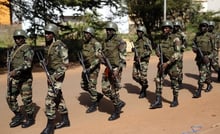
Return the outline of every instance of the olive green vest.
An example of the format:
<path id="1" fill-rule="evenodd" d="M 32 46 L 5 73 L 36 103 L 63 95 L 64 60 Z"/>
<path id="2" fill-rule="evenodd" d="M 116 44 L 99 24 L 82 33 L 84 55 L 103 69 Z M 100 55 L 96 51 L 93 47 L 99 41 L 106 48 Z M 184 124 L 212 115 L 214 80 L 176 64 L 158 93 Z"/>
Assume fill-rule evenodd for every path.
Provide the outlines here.
<path id="1" fill-rule="evenodd" d="M 47 58 L 47 66 L 50 71 L 54 71 L 58 69 L 59 67 L 63 66 L 63 60 L 61 56 L 60 57 L 61 49 L 59 48 L 63 47 L 66 48 L 66 46 L 62 41 L 58 40 L 57 41 L 52 43 L 51 45 L 46 47 L 45 50 L 45 55 Z"/>
<path id="2" fill-rule="evenodd" d="M 105 41 L 105 43 L 103 45 L 103 51 L 105 55 L 109 60 L 111 65 L 114 67 L 119 67 L 120 59 L 119 50 L 119 46 L 122 39 L 116 36 L 115 36 L 110 40 Z"/>
<path id="3" fill-rule="evenodd" d="M 174 34 L 171 34 L 167 37 L 169 38 L 163 39 L 162 38 L 160 42 L 162 51 L 164 58 L 164 59 L 168 59 L 167 60 L 171 59 L 171 56 L 176 52 L 176 48 L 174 43 L 174 39 L 178 37 Z"/>
<path id="4" fill-rule="evenodd" d="M 82 52 L 84 60 L 84 63 L 86 68 L 90 67 L 92 62 L 96 59 L 95 52 L 96 52 L 96 48 L 94 47 L 96 47 L 96 43 L 97 43 L 96 39 L 93 38 L 89 43 L 85 44 L 83 44 Z"/>
<path id="5" fill-rule="evenodd" d="M 143 38 L 136 41 L 134 45 L 135 45 L 135 47 L 137 50 L 138 56 L 141 57 L 142 57 L 143 54 L 147 52 L 146 51 L 152 51 L 147 49 L 149 48 L 147 48 L 146 49 L 147 45 L 151 45 L 149 41 L 150 40 L 145 37 L 143 37 Z M 148 52 L 149 53 L 149 57 L 151 52 Z"/>
<path id="6" fill-rule="evenodd" d="M 212 42 L 212 38 L 210 37 L 212 37 L 211 33 L 207 32 L 203 34 L 199 34 L 197 35 L 195 40 L 196 40 L 198 46 L 204 54 L 209 53 L 211 53 L 213 49 L 213 46 L 211 40 Z"/>

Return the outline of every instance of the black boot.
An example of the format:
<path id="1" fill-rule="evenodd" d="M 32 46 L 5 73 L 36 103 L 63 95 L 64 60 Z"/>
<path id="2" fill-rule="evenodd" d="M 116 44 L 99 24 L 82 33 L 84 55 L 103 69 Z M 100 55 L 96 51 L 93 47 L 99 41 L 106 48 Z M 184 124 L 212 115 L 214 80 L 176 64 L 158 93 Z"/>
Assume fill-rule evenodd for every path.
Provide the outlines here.
<path id="1" fill-rule="evenodd" d="M 97 101 L 93 102 L 91 106 L 87 109 L 86 113 L 90 113 L 96 111 L 97 109 L 98 104 L 103 97 L 103 96 L 100 92 L 99 94 L 98 92 Z"/>
<path id="2" fill-rule="evenodd" d="M 54 134 L 54 127 L 55 129 L 54 124 L 54 120 L 48 119 L 46 127 L 41 133 L 42 134 Z"/>
<path id="3" fill-rule="evenodd" d="M 207 86 L 206 90 L 204 91 L 206 92 L 210 92 L 212 89 L 213 88 L 211 84 L 209 83 Z"/>
<path id="4" fill-rule="evenodd" d="M 174 107 L 178 106 L 179 102 L 178 104 L 178 97 L 176 96 L 174 96 L 172 103 L 171 102 L 170 107 Z"/>
<path id="5" fill-rule="evenodd" d="M 58 129 L 64 127 L 69 127 L 70 125 L 70 123 L 67 112 L 66 114 L 62 114 L 61 117 L 61 121 L 59 122 L 55 125 L 55 129 Z"/>
<path id="6" fill-rule="evenodd" d="M 146 90 L 148 87 L 148 85 L 143 85 L 141 90 L 140 93 L 139 98 L 143 98 L 146 97 Z"/>
<path id="7" fill-rule="evenodd" d="M 156 101 L 152 104 L 151 105 L 150 109 L 162 108 L 162 99 L 160 95 L 157 95 L 156 97 Z"/>
<path id="8" fill-rule="evenodd" d="M 24 117 L 21 112 L 15 112 L 14 111 L 15 115 L 12 119 L 12 120 L 9 125 L 10 125 L 11 128 L 16 127 L 22 124 L 24 119 Z"/>
<path id="9" fill-rule="evenodd" d="M 126 104 L 126 103 L 120 100 L 120 103 L 119 104 L 114 106 L 115 108 L 115 110 L 114 111 L 108 119 L 110 121 L 117 119 L 120 117 L 121 110 Z"/>
<path id="10" fill-rule="evenodd" d="M 32 114 L 27 114 L 27 117 L 26 122 L 23 122 L 21 127 L 24 128 L 26 128 L 34 124 L 35 124 L 35 122 L 34 115 Z"/>
<path id="11" fill-rule="evenodd" d="M 194 93 L 193 98 L 200 98 L 201 96 L 202 87 L 204 86 L 200 85 L 199 86 L 196 92 Z"/>

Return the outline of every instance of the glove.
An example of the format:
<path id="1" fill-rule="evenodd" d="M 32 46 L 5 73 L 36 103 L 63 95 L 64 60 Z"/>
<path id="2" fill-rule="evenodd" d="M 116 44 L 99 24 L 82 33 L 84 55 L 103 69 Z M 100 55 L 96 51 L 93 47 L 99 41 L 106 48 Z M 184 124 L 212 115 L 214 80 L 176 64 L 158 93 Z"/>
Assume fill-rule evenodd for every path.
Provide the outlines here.
<path id="1" fill-rule="evenodd" d="M 135 50 L 136 49 L 132 47 L 131 51 L 132 50 L 133 53 Z"/>
<path id="2" fill-rule="evenodd" d="M 206 64 L 208 64 L 210 61 L 208 57 L 206 56 L 203 57 L 203 62 Z"/>

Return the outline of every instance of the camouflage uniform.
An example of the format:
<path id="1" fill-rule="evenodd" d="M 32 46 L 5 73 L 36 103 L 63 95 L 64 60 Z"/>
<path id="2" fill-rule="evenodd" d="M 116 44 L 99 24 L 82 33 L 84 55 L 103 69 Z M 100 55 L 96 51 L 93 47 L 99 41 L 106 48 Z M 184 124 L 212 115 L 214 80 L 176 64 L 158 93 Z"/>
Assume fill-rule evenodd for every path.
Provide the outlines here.
<path id="1" fill-rule="evenodd" d="M 179 37 L 174 34 L 171 33 L 171 28 L 172 30 L 173 26 L 172 22 L 167 20 L 163 22 L 162 27 L 163 30 L 168 28 L 170 29 L 169 32 L 165 33 L 165 31 L 162 36 L 158 45 L 157 54 L 160 58 L 160 60 L 158 64 L 158 70 L 157 75 L 155 80 L 156 84 L 156 99 L 155 103 L 151 104 L 151 109 L 157 108 L 161 108 L 162 106 L 162 101 L 161 97 L 164 79 L 167 74 L 168 74 L 171 80 L 171 87 L 173 90 L 173 101 L 170 106 L 173 107 L 177 106 L 178 104 L 178 98 L 179 84 L 178 82 L 180 70 L 177 64 L 181 57 L 181 42 Z M 162 66 L 161 64 L 162 61 Z"/>
<path id="2" fill-rule="evenodd" d="M 152 49 L 151 42 L 148 38 L 143 35 L 146 34 L 146 30 L 144 26 L 140 26 L 137 28 L 137 32 L 141 32 L 142 33 L 137 33 L 139 37 L 138 38 L 134 44 L 134 49 L 133 49 L 135 53 L 134 58 L 133 69 L 132 76 L 135 81 L 139 83 L 142 87 L 139 98 L 143 98 L 146 97 L 146 90 L 148 87 L 147 73 L 150 56 L 152 52 Z M 140 34 L 142 35 L 139 35 Z"/>
<path id="3" fill-rule="evenodd" d="M 22 126 L 23 128 L 28 127 L 33 124 L 34 124 L 34 107 L 32 101 L 32 80 L 33 82 L 32 73 L 32 62 L 34 54 L 34 53 L 31 47 L 27 44 L 26 45 L 25 38 L 27 37 L 25 31 L 21 30 L 16 30 L 14 33 L 14 39 L 16 43 L 11 51 L 9 61 L 11 66 L 10 67 L 10 82 L 8 86 L 7 93 L 7 102 L 9 106 L 9 107 L 15 114 L 15 116 L 10 124 L 10 127 L 15 127 L 21 124 L 23 119 L 23 114 L 22 116 L 21 111 L 18 103 L 17 100 L 18 95 L 21 95 L 22 101 L 24 105 L 24 109 L 27 114 L 27 116 L 26 123 L 23 123 Z M 17 43 L 16 41 L 18 40 L 23 40 L 23 42 L 21 43 Z"/>
<path id="4" fill-rule="evenodd" d="M 220 81 L 220 69 L 218 60 L 219 60 L 218 56 L 220 55 L 218 54 L 219 48 L 219 42 L 220 44 L 219 36 L 217 36 L 217 35 L 214 31 L 215 25 L 214 21 L 209 21 L 209 30 L 208 30 L 212 35 L 214 37 L 213 41 L 214 40 L 213 56 L 213 59 L 211 61 L 211 66 L 215 71 L 216 72 L 218 73 L 218 81 Z"/>
<path id="5" fill-rule="evenodd" d="M 195 58 L 197 66 L 198 66 L 199 72 L 198 89 L 194 95 L 193 98 L 199 98 L 201 95 L 201 91 L 205 83 L 207 84 L 206 92 L 210 91 L 212 89 L 211 80 L 211 75 L 210 62 L 213 57 L 214 41 L 213 35 L 207 31 L 208 29 L 208 22 L 205 20 L 203 20 L 200 24 L 200 32 L 197 33 L 194 39 L 193 51 L 196 53 L 196 58 Z M 200 49 L 204 57 L 202 57 L 199 51 Z"/>
<path id="6" fill-rule="evenodd" d="M 102 92 L 103 92 L 105 96 L 109 97 L 112 101 L 114 105 L 115 110 L 111 116 L 110 115 L 109 120 L 114 120 L 120 117 L 121 108 L 124 107 L 125 103 L 121 100 L 119 98 L 120 81 L 121 79 L 122 69 L 126 62 L 125 60 L 126 52 L 126 42 L 125 42 L 120 38 L 117 36 L 116 31 L 118 30 L 117 28 L 117 24 L 116 24 L 112 22 L 108 22 L 106 28 L 107 36 L 109 31 L 112 32 L 111 37 L 106 39 L 103 45 L 103 52 L 106 57 L 109 61 L 111 65 L 113 70 L 108 70 L 110 69 L 106 67 L 105 71 L 102 76 Z M 118 80 L 113 79 L 112 75 L 114 75 L 117 79 Z M 114 72 L 111 75 L 110 71 Z"/>
<path id="7" fill-rule="evenodd" d="M 52 85 L 48 80 L 48 90 L 47 95 L 45 101 L 45 107 L 46 105 L 45 113 L 48 119 L 48 122 L 46 127 L 41 134 L 44 134 L 53 133 L 54 129 L 55 128 L 59 128 L 63 127 L 70 126 L 70 125 L 68 117 L 68 111 L 62 94 L 61 87 L 64 80 L 66 70 L 69 62 L 68 57 L 68 49 L 66 45 L 61 41 L 56 39 L 58 35 L 58 29 L 55 25 L 51 24 L 48 24 L 45 28 L 45 33 L 46 45 L 44 53 L 47 63 L 47 68 L 52 79 L 54 83 L 54 85 Z M 56 109 L 61 115 L 61 121 L 56 124 L 56 126 L 54 126 L 53 122 L 56 117 Z M 47 40 L 47 36 L 52 36 L 52 39 Z M 54 94 L 53 88 L 58 92 Z"/>
<path id="8" fill-rule="evenodd" d="M 181 32 L 182 26 L 182 24 L 178 21 L 174 21 L 174 22 L 173 26 L 174 24 L 173 34 L 176 34 L 181 40 L 181 57 L 179 61 L 178 60 L 178 65 L 180 72 L 179 76 L 179 80 L 178 81 L 181 86 L 183 79 L 183 70 L 182 72 L 183 68 L 183 54 L 184 50 L 187 46 L 187 42 L 186 35 L 182 30 Z"/>
<path id="9" fill-rule="evenodd" d="M 100 56 L 99 52 L 102 48 L 102 46 L 94 37 L 94 30 L 92 27 L 88 27 L 84 30 L 84 34 L 88 34 L 90 35 L 85 35 L 85 40 L 83 46 L 82 53 L 84 61 L 84 64 L 87 72 L 86 72 L 89 78 L 89 83 L 85 78 L 85 72 L 82 72 L 81 88 L 88 92 L 90 95 L 90 99 L 91 97 L 92 105 L 88 108 L 89 109 L 85 112 L 90 113 L 95 111 L 98 104 L 98 103 L 103 96 L 101 93 L 97 92 L 96 86 L 97 84 L 97 79 L 99 74 L 100 68 L 100 63 L 99 56 Z M 87 36 L 88 36 L 90 37 L 86 38 Z"/>

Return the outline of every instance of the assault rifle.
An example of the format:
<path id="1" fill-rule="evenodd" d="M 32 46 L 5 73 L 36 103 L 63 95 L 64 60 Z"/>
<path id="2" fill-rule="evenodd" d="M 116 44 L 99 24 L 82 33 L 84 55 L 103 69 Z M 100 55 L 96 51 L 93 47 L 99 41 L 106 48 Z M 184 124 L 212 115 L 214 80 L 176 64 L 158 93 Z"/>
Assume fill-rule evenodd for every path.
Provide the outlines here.
<path id="1" fill-rule="evenodd" d="M 89 81 L 88 71 L 87 73 L 86 69 L 84 62 L 84 59 L 82 53 L 83 52 L 78 52 L 78 56 L 80 63 L 82 66 L 83 70 L 83 74 L 84 76 L 86 81 L 89 82 L 90 80 Z"/>
<path id="2" fill-rule="evenodd" d="M 118 84 L 119 82 L 118 78 L 116 78 L 118 77 L 113 74 L 113 70 L 112 65 L 111 65 L 109 60 L 102 51 L 101 53 L 102 57 L 106 66 L 109 70 L 110 72 L 110 76 L 113 77 L 114 83 L 114 85 L 116 88 L 120 88 L 120 85 Z"/>
<path id="3" fill-rule="evenodd" d="M 41 66 L 45 72 L 48 80 L 52 87 L 52 89 L 54 93 L 54 94 L 58 95 L 58 92 L 55 88 L 55 83 L 50 74 L 49 73 L 48 68 L 47 70 L 45 59 L 42 54 L 41 52 L 36 52 L 36 54 Z"/>
<path id="4" fill-rule="evenodd" d="M 11 61 L 10 50 L 7 50 L 7 72 L 8 70 L 7 75 L 7 85 L 9 94 L 11 97 L 12 90 L 11 92 L 12 88 L 12 86 L 11 83 L 12 85 L 12 80 L 10 75 L 11 67 Z M 10 96 L 9 100 L 11 98 Z"/>
<path id="5" fill-rule="evenodd" d="M 138 56 L 139 57 L 137 50 L 134 45 L 133 47 L 132 45 L 132 49 L 135 55 L 134 56 L 134 60 L 136 61 L 136 64 L 139 70 L 141 70 L 140 60 L 138 59 L 139 60 L 135 60 Z"/>

